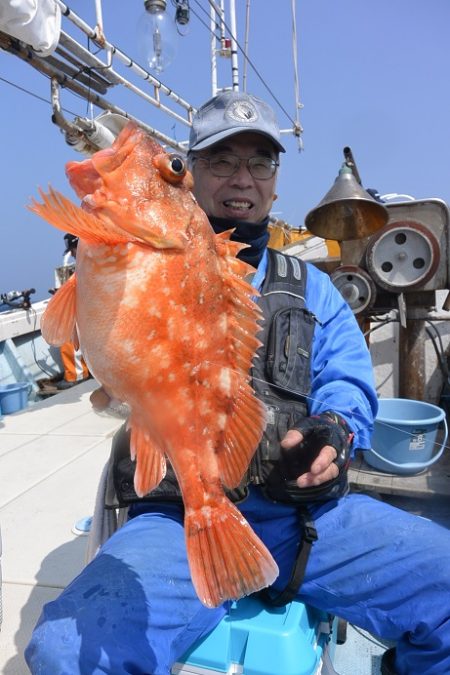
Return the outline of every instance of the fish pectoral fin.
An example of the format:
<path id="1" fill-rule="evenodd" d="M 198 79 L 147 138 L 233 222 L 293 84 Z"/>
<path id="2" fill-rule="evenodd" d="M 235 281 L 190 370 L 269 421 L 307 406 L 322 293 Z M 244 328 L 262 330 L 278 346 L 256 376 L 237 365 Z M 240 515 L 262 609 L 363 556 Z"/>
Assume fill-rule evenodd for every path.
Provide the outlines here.
<path id="1" fill-rule="evenodd" d="M 51 345 L 60 346 L 69 341 L 71 341 L 76 330 L 76 272 L 58 289 L 49 302 L 41 320 L 41 332 L 45 340 Z"/>
<path id="2" fill-rule="evenodd" d="M 166 474 L 166 461 L 162 450 L 146 430 L 132 419 L 130 421 L 131 432 L 130 443 L 130 451 L 131 459 L 136 461 L 136 469 L 134 479 L 134 485 L 136 493 L 139 497 L 143 497 L 157 487 Z"/>
<path id="3" fill-rule="evenodd" d="M 128 242 L 130 238 L 123 232 L 110 223 L 104 222 L 94 214 L 85 211 L 63 195 L 50 187 L 48 193 L 39 190 L 43 203 L 39 203 L 34 198 L 28 208 L 61 231 L 68 232 L 81 238 L 84 242 L 92 244 L 111 244 Z"/>
<path id="4" fill-rule="evenodd" d="M 186 544 L 192 580 L 198 596 L 202 603 L 208 607 L 217 607 L 228 599 L 237 599 L 255 592 L 273 583 L 278 575 L 278 568 L 271 554 L 246 521 L 239 510 L 225 496 L 215 505 L 208 505 L 196 510 L 186 508 L 185 524 Z"/>
<path id="5" fill-rule="evenodd" d="M 195 371 L 197 386 L 201 388 L 206 387 L 210 400 L 214 402 L 212 406 L 216 413 L 216 420 L 220 427 L 217 431 L 214 450 L 216 455 L 220 479 L 226 488 L 233 488 L 239 485 L 261 439 L 266 421 L 266 409 L 262 402 L 258 400 L 247 381 L 248 375 L 224 366 L 204 361 Z M 197 399 L 201 400 L 204 392 L 199 391 Z"/>
<path id="6" fill-rule="evenodd" d="M 233 396 L 229 398 L 227 405 L 228 414 L 223 436 L 223 441 L 216 450 L 216 455 L 221 479 L 224 485 L 229 488 L 237 487 L 241 481 L 259 443 L 265 426 L 266 418 L 266 410 L 264 406 L 255 396 L 252 389 L 246 382 L 242 382 Z"/>

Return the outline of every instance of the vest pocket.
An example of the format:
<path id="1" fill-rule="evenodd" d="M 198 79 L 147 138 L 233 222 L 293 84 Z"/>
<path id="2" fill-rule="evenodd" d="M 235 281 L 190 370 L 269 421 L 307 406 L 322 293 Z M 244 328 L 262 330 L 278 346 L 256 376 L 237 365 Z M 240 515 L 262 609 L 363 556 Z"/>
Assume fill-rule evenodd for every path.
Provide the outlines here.
<path id="1" fill-rule="evenodd" d="M 314 329 L 314 316 L 307 310 L 302 308 L 290 307 L 278 310 L 273 316 L 268 334 L 267 354 L 265 368 L 268 381 L 278 387 L 296 390 L 300 395 L 310 391 L 310 363 L 311 333 Z"/>

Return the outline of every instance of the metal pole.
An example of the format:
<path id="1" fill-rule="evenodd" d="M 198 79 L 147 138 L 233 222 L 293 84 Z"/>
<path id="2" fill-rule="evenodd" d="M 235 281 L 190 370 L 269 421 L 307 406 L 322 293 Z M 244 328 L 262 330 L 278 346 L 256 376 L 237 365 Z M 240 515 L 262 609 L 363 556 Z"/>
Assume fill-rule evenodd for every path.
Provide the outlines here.
<path id="1" fill-rule="evenodd" d="M 216 28 L 216 12 L 214 7 L 210 4 L 210 18 L 211 40 L 210 46 L 211 52 L 211 88 L 213 98 L 217 93 L 217 48 L 215 32 Z"/>
<path id="2" fill-rule="evenodd" d="M 235 0 L 230 0 L 230 8 L 231 50 L 232 81 L 232 87 L 234 91 L 239 91 L 239 83 L 238 60 L 237 47 L 236 38 L 237 34 L 236 15 Z"/>
<path id="3" fill-rule="evenodd" d="M 423 401 L 425 397 L 426 384 L 425 361 L 425 338 L 424 336 L 425 324 L 424 320 L 410 320 L 408 317 L 406 327 L 399 325 L 399 362 L 398 366 L 399 378 L 399 397 Z M 408 313 L 408 294 L 405 294 L 405 298 Z"/>
<path id="4" fill-rule="evenodd" d="M 243 73 L 243 78 L 242 83 L 243 81 L 242 89 L 245 93 L 247 89 L 247 67 L 248 63 L 247 58 L 248 52 L 249 34 L 250 26 L 249 28 L 250 20 L 250 0 L 247 0 L 246 5 L 246 20 L 245 33 L 244 50 Z"/>
<path id="5" fill-rule="evenodd" d="M 224 22 L 225 15 L 225 11 L 224 0 L 220 0 L 220 14 L 219 12 L 220 20 L 220 37 L 221 43 L 222 45 L 224 38 L 225 40 L 226 33 L 225 20 Z"/>
<path id="6" fill-rule="evenodd" d="M 103 23 L 102 7 L 101 0 L 95 0 L 95 4 L 96 16 L 97 25 L 99 28 L 102 34 L 104 34 Z"/>

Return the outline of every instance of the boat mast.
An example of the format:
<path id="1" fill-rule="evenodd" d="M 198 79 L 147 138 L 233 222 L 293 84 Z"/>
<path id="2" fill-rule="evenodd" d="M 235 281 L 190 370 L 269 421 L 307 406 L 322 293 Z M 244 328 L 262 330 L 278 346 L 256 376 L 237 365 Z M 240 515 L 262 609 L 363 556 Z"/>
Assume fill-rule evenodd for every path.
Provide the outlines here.
<path id="1" fill-rule="evenodd" d="M 221 7 L 217 7 L 216 3 L 210 0 L 210 27 L 211 37 L 210 48 L 211 70 L 211 92 L 214 97 L 217 93 L 217 42 L 216 31 L 218 24 L 218 20 L 219 18 L 220 36 L 220 42 L 222 43 L 224 39 L 223 12 L 223 0 L 221 0 Z"/>
<path id="2" fill-rule="evenodd" d="M 211 55 L 211 86 L 212 96 L 216 95 L 220 88 L 218 85 L 217 62 L 217 54 L 231 58 L 231 66 L 232 84 L 231 88 L 235 91 L 239 91 L 238 47 L 236 38 L 237 34 L 237 26 L 235 0 L 229 0 L 229 10 L 230 22 L 228 27 L 225 22 L 225 15 L 224 0 L 220 0 L 220 4 L 216 3 L 215 0 L 208 0 L 210 5 Z M 219 27 L 219 38 L 215 33 Z M 226 34 L 227 30 L 229 34 L 228 38 Z"/>
<path id="3" fill-rule="evenodd" d="M 230 22 L 231 36 L 230 34 L 231 42 L 231 57 L 232 79 L 232 89 L 235 91 L 239 91 L 239 74 L 238 63 L 237 44 L 236 39 L 237 33 L 235 0 L 230 0 Z"/>

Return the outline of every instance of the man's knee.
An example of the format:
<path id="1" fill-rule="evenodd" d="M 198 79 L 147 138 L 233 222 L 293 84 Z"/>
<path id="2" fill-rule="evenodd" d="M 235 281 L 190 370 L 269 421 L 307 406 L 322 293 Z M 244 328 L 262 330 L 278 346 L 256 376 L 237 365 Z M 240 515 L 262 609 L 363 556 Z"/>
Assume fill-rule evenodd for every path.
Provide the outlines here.
<path id="1" fill-rule="evenodd" d="M 27 664 L 32 674 L 49 675 L 56 673 L 60 675 L 77 675 L 78 671 L 74 663 L 69 663 L 79 651 L 79 645 L 73 644 L 78 640 L 76 633 L 71 637 L 67 620 L 54 622 L 46 621 L 42 616 L 32 635 L 30 642 L 23 653 Z"/>

